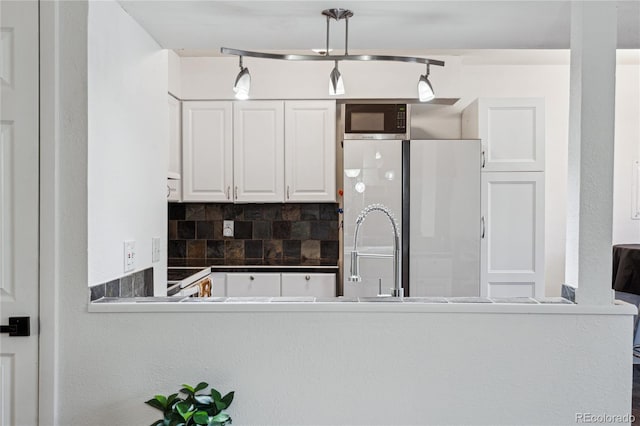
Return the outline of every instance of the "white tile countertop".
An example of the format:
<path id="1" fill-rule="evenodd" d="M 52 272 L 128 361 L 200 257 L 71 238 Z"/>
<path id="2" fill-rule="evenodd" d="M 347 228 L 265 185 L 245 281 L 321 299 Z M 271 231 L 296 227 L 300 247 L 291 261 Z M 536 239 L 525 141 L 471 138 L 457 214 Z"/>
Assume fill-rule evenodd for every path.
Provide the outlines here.
<path id="1" fill-rule="evenodd" d="M 90 303 L 88 308 L 89 312 L 223 312 L 231 313 L 236 312 L 377 312 L 414 313 L 418 312 L 433 313 L 521 313 L 560 314 L 636 314 L 635 306 L 618 301 L 614 304 L 602 306 L 578 305 L 559 297 L 535 299 L 531 298 L 484 298 L 478 297 L 456 298 L 445 298 L 407 297 L 402 299 L 391 297 L 376 297 L 354 298 L 343 297 L 329 298 L 299 297 L 216 297 L 206 298 L 164 297 L 141 297 L 137 298 L 103 298 Z"/>

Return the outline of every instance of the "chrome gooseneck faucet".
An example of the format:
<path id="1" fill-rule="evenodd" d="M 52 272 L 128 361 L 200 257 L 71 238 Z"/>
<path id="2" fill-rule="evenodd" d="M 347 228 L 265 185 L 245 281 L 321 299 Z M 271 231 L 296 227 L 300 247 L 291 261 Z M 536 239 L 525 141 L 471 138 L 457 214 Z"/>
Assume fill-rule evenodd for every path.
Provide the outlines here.
<path id="1" fill-rule="evenodd" d="M 397 222 L 390 210 L 385 206 L 381 204 L 372 204 L 363 209 L 356 220 L 356 224 L 353 249 L 351 253 L 351 260 L 350 275 L 347 281 L 356 282 L 360 282 L 362 279 L 359 273 L 359 257 L 380 258 L 393 258 L 394 286 L 392 290 L 392 296 L 397 297 L 404 297 L 404 291 L 401 283 L 399 231 Z M 394 254 L 381 254 L 359 253 L 357 247 L 360 226 L 368 215 L 374 211 L 378 211 L 383 213 L 391 222 L 394 240 L 393 245 Z"/>

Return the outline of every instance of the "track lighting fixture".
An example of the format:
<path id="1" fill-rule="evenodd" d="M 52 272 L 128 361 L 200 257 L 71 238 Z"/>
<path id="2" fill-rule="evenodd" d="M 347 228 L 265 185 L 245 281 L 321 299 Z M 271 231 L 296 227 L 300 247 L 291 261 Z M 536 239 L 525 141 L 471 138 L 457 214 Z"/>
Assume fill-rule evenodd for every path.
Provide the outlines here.
<path id="1" fill-rule="evenodd" d="M 432 86 L 428 79 L 430 73 L 429 64 L 426 64 L 426 74 L 420 76 L 418 84 L 418 96 L 420 102 L 426 102 L 431 100 L 435 98 L 435 94 Z"/>
<path id="2" fill-rule="evenodd" d="M 251 82 L 251 77 L 248 68 L 243 67 L 242 56 L 239 56 L 239 63 L 240 71 L 236 78 L 235 83 L 233 89 L 236 98 L 240 100 L 245 100 L 249 98 L 249 93 Z"/>
<path id="3" fill-rule="evenodd" d="M 338 62 L 336 59 L 334 69 L 331 71 L 330 76 L 329 95 L 343 95 L 345 92 L 343 79 L 338 69 Z"/>
<path id="4" fill-rule="evenodd" d="M 445 66 L 443 61 L 419 57 L 380 55 L 349 55 L 348 50 L 348 26 L 349 18 L 353 16 L 353 12 L 347 9 L 335 8 L 321 11 L 326 18 L 326 49 L 316 56 L 312 55 L 282 54 L 248 51 L 222 47 L 220 51 L 224 54 L 236 55 L 240 57 L 240 72 L 237 77 L 233 90 L 237 99 L 247 99 L 250 85 L 250 75 L 248 69 L 242 67 L 242 57 L 247 56 L 268 59 L 299 61 L 334 61 L 335 65 L 330 74 L 329 83 L 329 95 L 340 95 L 345 94 L 343 78 L 338 68 L 338 61 L 390 61 L 426 64 L 427 68 L 426 74 L 420 76 L 418 84 L 418 97 L 421 102 L 426 102 L 435 98 L 433 88 L 428 79 L 430 65 Z M 329 32 L 331 19 L 338 21 L 345 20 L 345 49 L 343 55 L 332 55 L 329 46 Z"/>

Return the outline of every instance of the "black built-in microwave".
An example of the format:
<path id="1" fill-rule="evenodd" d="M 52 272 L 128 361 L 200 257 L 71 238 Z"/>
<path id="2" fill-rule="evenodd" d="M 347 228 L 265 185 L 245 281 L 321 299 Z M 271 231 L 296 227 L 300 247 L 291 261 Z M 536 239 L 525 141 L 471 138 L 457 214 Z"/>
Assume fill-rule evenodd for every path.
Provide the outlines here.
<path id="1" fill-rule="evenodd" d="M 385 104 L 375 103 L 357 104 L 344 104 L 343 109 L 344 139 L 409 139 L 410 120 L 409 113 L 409 105 L 405 104 Z"/>

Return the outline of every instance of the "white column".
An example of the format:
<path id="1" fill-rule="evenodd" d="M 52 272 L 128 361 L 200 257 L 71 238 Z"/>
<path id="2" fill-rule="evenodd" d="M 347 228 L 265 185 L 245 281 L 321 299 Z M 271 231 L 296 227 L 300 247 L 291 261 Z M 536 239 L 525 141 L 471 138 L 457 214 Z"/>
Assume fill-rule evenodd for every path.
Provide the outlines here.
<path id="1" fill-rule="evenodd" d="M 617 11 L 615 2 L 582 2 L 574 1 L 572 5 L 571 34 L 570 112 L 569 129 L 566 271 L 566 283 L 579 287 L 576 296 L 579 304 L 610 304 L 612 299 L 611 282 L 611 245 L 612 241 L 615 81 L 617 29 Z"/>

